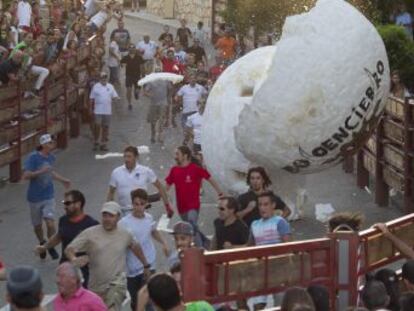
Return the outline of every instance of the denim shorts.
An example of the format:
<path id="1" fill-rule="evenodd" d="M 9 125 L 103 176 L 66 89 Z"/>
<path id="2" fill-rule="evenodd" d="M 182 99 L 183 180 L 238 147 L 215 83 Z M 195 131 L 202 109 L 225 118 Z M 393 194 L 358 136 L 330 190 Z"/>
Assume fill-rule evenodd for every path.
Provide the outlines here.
<path id="1" fill-rule="evenodd" d="M 42 224 L 42 220 L 45 219 L 51 219 L 51 220 L 55 219 L 55 200 L 53 199 L 48 199 L 50 200 L 45 200 L 38 202 L 29 202 L 29 204 L 31 215 L 31 219 L 33 226 L 37 226 Z"/>

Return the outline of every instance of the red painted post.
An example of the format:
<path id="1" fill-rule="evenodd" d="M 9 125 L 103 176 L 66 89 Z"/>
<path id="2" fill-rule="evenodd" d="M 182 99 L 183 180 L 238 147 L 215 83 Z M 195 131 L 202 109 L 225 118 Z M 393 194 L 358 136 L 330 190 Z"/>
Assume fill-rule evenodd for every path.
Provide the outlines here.
<path id="1" fill-rule="evenodd" d="M 345 173 L 352 174 L 354 170 L 354 157 L 352 156 L 347 156 L 344 158 L 343 165 L 343 169 Z"/>
<path id="2" fill-rule="evenodd" d="M 204 262 L 203 250 L 198 248 L 191 248 L 184 251 L 181 259 L 182 279 L 181 283 L 183 295 L 183 300 L 186 302 L 201 300 L 206 300 L 206 272 Z"/>

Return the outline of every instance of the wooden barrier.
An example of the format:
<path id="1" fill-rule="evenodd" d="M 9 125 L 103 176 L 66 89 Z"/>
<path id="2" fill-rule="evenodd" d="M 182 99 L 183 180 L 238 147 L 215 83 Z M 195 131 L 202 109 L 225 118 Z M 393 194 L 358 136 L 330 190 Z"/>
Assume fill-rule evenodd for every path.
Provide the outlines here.
<path id="1" fill-rule="evenodd" d="M 80 130 L 80 114 L 84 111 L 83 106 L 86 90 L 86 69 L 84 64 L 92 54 L 96 44 L 97 38 L 93 37 L 89 39 L 87 44 L 80 47 L 77 55 L 68 59 L 64 62 L 59 61 L 58 65 L 53 65 L 50 69 L 50 74 L 45 83 L 39 98 L 24 98 L 24 92 L 32 87 L 34 82 L 30 79 L 18 82 L 17 84 L 4 87 L 0 87 L 0 129 L 0 168 L 9 164 L 9 178 L 12 183 L 20 180 L 22 172 L 22 158 L 37 147 L 40 135 L 46 132 L 55 136 L 57 140 L 57 148 L 66 148 L 68 135 L 75 137 L 79 136 Z M 70 82 L 69 72 L 83 75 L 77 80 L 83 80 L 81 84 L 76 87 Z M 33 58 L 37 61 L 42 60 L 42 55 L 38 55 Z"/>
<path id="2" fill-rule="evenodd" d="M 404 209 L 406 213 L 414 212 L 413 182 L 414 174 L 413 170 L 414 158 L 413 142 L 414 128 L 414 113 L 413 104 L 409 98 L 402 100 L 394 97 L 390 97 L 387 103 L 384 114 L 376 131 L 356 157 L 357 161 L 357 185 L 361 188 L 369 187 L 369 176 L 371 176 L 375 182 L 375 202 L 381 206 L 387 206 L 389 202 L 389 190 L 391 188 L 403 194 L 404 200 Z"/>

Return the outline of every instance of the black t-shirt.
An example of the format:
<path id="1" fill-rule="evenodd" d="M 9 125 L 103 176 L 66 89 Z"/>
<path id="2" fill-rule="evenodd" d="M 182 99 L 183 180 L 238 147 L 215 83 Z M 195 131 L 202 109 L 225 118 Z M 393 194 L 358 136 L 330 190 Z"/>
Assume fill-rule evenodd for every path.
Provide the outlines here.
<path id="1" fill-rule="evenodd" d="M 181 27 L 177 29 L 177 36 L 181 44 L 184 48 L 187 48 L 188 46 L 189 37 L 191 36 L 191 31 L 190 29 L 186 27 L 184 28 Z"/>
<path id="2" fill-rule="evenodd" d="M 141 55 L 136 54 L 134 57 L 130 57 L 130 55 L 125 56 L 121 59 L 121 63 L 126 64 L 126 68 L 125 72 L 127 77 L 134 78 L 140 78 L 141 76 L 141 66 L 144 62 L 144 61 Z"/>
<path id="3" fill-rule="evenodd" d="M 252 222 L 261 218 L 258 206 L 258 197 L 256 193 L 251 190 L 247 192 L 242 194 L 238 197 L 238 201 L 240 206 L 240 210 L 242 210 L 246 209 L 248 205 L 251 201 L 255 201 L 256 205 L 254 209 L 248 214 L 243 218 L 243 220 L 250 229 L 250 227 Z M 286 204 L 279 196 L 275 195 L 276 207 L 276 209 L 280 210 L 284 210 L 286 206 Z"/>
<path id="4" fill-rule="evenodd" d="M 0 80 L 3 84 L 7 84 L 9 81 L 10 80 L 8 74 L 14 73 L 12 74 L 17 74 L 20 67 L 20 65 L 15 63 L 12 59 L 8 59 L 0 63 Z"/>
<path id="5" fill-rule="evenodd" d="M 68 216 L 65 215 L 60 218 L 58 228 L 58 233 L 61 239 L 62 247 L 62 253 L 61 262 L 68 261 L 64 253 L 65 248 L 66 250 L 67 245 L 71 243 L 81 232 L 88 228 L 100 224 L 95 219 L 88 215 L 86 215 L 83 219 L 78 222 L 71 222 Z M 84 253 L 77 253 L 78 256 L 84 255 Z"/>
<path id="6" fill-rule="evenodd" d="M 224 242 L 229 242 L 233 245 L 242 245 L 247 243 L 249 236 L 249 229 L 246 224 L 242 221 L 238 219 L 232 224 L 227 226 L 224 225 L 224 221 L 218 218 L 214 222 L 216 242 L 217 242 L 217 250 L 223 249 Z"/>
<path id="7" fill-rule="evenodd" d="M 191 46 L 185 51 L 189 54 L 191 53 L 195 55 L 195 62 L 198 63 L 198 62 L 203 60 L 203 56 L 207 56 L 206 55 L 204 48 L 200 47 L 201 46 L 195 47 L 196 46 Z"/>

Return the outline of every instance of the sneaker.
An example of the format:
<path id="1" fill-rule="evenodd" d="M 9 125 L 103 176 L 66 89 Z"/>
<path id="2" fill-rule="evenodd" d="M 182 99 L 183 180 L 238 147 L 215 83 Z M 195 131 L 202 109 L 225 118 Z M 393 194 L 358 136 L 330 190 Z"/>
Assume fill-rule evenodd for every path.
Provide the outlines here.
<path id="1" fill-rule="evenodd" d="M 55 248 L 52 248 L 48 249 L 48 252 L 52 259 L 55 260 L 59 259 L 59 255 L 57 251 L 56 252 Z"/>
<path id="2" fill-rule="evenodd" d="M 41 253 L 39 255 L 41 259 L 45 259 L 47 255 L 47 253 L 45 252 Z M 43 241 L 39 244 L 42 245 L 43 245 L 47 242 L 45 241 Z"/>

